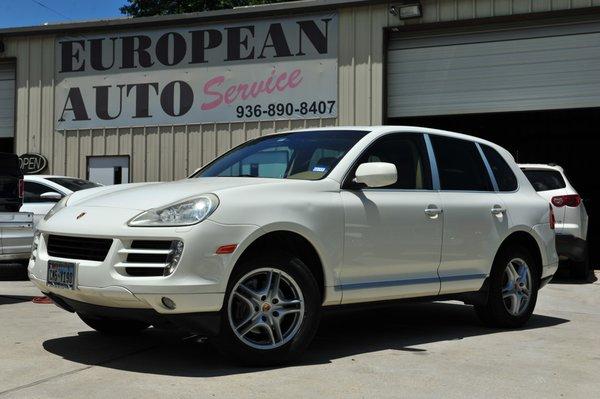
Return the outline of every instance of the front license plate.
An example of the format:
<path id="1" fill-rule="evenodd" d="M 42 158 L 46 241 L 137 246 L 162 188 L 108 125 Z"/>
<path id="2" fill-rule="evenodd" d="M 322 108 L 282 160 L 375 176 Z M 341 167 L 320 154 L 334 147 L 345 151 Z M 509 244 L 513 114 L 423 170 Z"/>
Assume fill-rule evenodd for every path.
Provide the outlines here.
<path id="1" fill-rule="evenodd" d="M 75 263 L 55 261 L 48 261 L 47 280 L 47 285 L 50 286 L 74 290 L 76 287 L 76 274 L 77 266 Z"/>

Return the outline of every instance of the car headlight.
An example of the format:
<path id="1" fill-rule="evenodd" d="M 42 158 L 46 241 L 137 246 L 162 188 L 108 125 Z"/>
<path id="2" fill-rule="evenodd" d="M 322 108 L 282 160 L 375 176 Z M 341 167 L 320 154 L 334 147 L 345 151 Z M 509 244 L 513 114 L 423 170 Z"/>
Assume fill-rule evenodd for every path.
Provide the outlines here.
<path id="1" fill-rule="evenodd" d="M 67 195 L 57 202 L 44 217 L 44 221 L 48 220 L 58 212 L 67 206 L 68 198 L 69 200 L 70 195 Z"/>
<path id="2" fill-rule="evenodd" d="M 203 195 L 159 208 L 152 209 L 141 213 L 130 220 L 127 225 L 134 227 L 163 227 L 186 226 L 196 224 L 206 219 L 217 207 L 219 203 L 218 197 L 212 194 Z"/>

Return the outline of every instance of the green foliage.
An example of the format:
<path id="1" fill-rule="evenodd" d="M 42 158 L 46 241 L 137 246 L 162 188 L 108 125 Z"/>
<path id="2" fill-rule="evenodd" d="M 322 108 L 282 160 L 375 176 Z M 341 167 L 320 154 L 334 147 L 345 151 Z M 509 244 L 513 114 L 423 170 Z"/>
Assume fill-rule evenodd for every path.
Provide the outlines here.
<path id="1" fill-rule="evenodd" d="M 137 17 L 186 13 L 214 10 L 225 9 L 242 6 L 283 2 L 292 0 L 126 0 L 129 3 L 120 8 L 121 13 L 130 16 Z"/>

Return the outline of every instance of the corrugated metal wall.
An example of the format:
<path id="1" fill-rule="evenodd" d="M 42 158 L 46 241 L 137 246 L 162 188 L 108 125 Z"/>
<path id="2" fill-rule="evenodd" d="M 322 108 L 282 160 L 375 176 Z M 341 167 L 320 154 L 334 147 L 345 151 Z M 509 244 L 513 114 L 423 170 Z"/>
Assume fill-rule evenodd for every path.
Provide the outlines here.
<path id="1" fill-rule="evenodd" d="M 338 118 L 305 120 L 176 126 L 123 127 L 118 129 L 98 129 L 54 132 L 54 36 L 36 36 L 20 38 L 5 38 L 6 50 L 2 56 L 17 59 L 17 92 L 16 153 L 38 152 L 49 158 L 49 173 L 86 177 L 86 155 L 131 155 L 132 181 L 163 181 L 182 178 L 228 149 L 249 139 L 274 132 L 290 129 L 337 125 L 362 125 L 381 124 L 383 112 L 383 27 L 401 24 L 399 20 L 389 14 L 385 5 L 375 5 L 341 9 L 339 13 L 339 79 Z M 600 0 L 422 0 L 424 16 L 421 20 L 410 23 L 435 22 L 585 7 L 600 5 Z"/>

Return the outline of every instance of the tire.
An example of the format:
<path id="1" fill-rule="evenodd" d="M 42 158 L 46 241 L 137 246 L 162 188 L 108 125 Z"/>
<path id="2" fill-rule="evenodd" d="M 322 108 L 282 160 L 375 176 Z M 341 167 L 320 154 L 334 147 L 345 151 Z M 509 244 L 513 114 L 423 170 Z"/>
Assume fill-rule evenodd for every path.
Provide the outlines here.
<path id="1" fill-rule="evenodd" d="M 570 261 L 569 264 L 570 273 L 571 277 L 581 280 L 587 280 L 591 271 L 590 266 L 589 256 L 586 250 L 584 260 L 578 262 L 576 261 Z"/>
<path id="2" fill-rule="evenodd" d="M 140 321 L 135 320 L 113 319 L 109 318 L 85 315 L 86 314 L 77 313 L 81 320 L 87 325 L 98 332 L 107 335 L 121 336 L 126 335 L 134 335 L 150 327 L 150 324 Z"/>
<path id="3" fill-rule="evenodd" d="M 476 314 L 485 325 L 498 328 L 517 328 L 522 326 L 530 319 L 536 304 L 539 285 L 540 267 L 527 249 L 521 246 L 513 245 L 502 249 L 496 256 L 489 279 L 488 297 L 485 304 L 475 306 Z M 518 280 L 509 281 L 511 275 L 517 277 L 519 273 Z M 528 271 L 528 276 L 522 272 L 524 266 Z M 509 263 L 516 273 L 509 271 Z M 520 284 L 522 280 L 526 280 L 524 284 Z M 524 296 L 528 292 L 527 298 Z"/>
<path id="4" fill-rule="evenodd" d="M 300 259 L 285 253 L 280 253 L 269 256 L 252 258 L 235 269 L 230 278 L 222 311 L 220 335 L 215 340 L 218 350 L 244 364 L 252 366 L 270 366 L 293 362 L 301 356 L 313 339 L 319 325 L 322 298 L 318 285 L 309 269 Z"/>
<path id="5" fill-rule="evenodd" d="M 27 261 L 16 261 L 9 263 L 0 263 L 0 281 L 24 281 L 28 280 L 27 265 Z"/>

